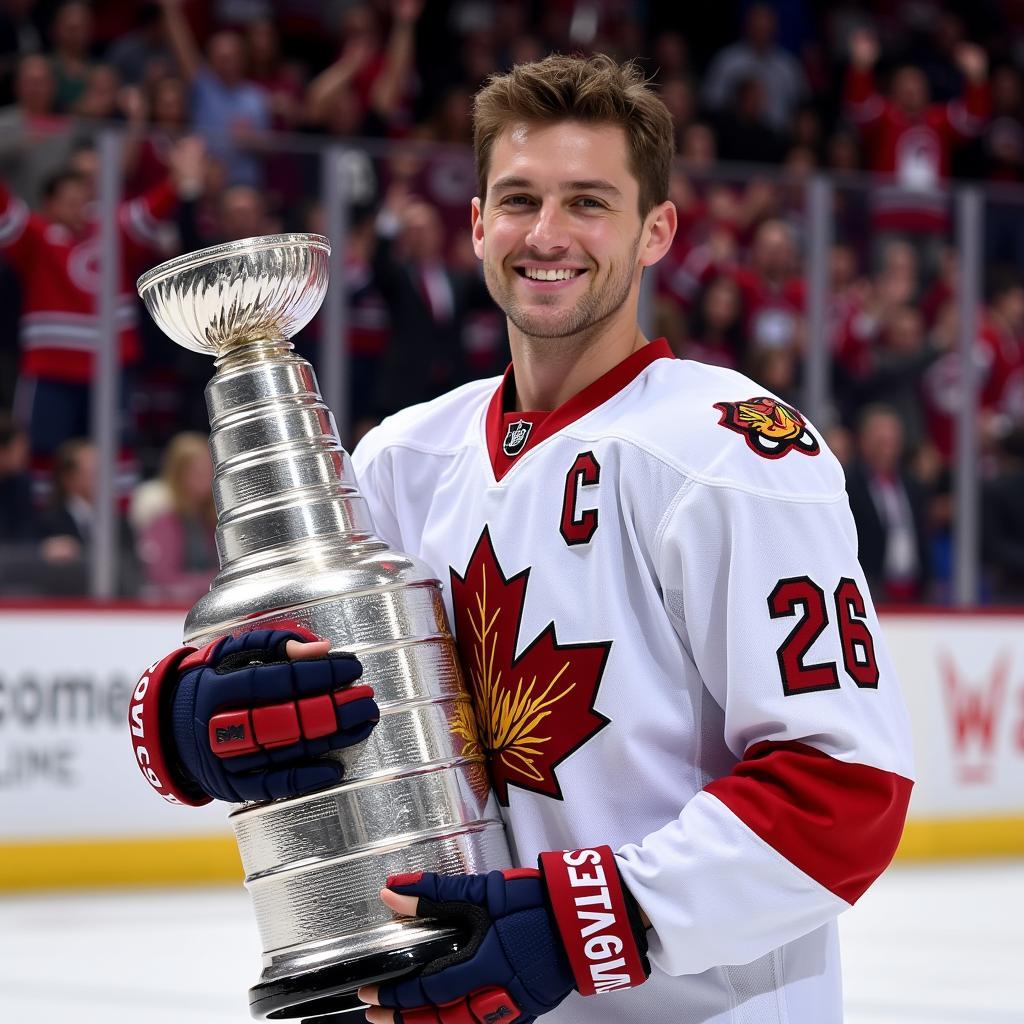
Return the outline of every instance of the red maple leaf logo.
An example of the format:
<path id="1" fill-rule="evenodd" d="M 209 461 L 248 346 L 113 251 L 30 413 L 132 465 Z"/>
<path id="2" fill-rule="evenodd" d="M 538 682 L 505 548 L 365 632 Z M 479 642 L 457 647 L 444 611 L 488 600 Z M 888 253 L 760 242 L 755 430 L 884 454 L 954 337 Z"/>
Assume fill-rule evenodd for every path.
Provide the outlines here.
<path id="1" fill-rule="evenodd" d="M 496 558 L 489 531 L 486 526 L 471 556 L 464 577 L 451 570 L 456 635 L 472 693 L 477 724 L 476 737 L 463 736 L 469 744 L 478 739 L 488 760 L 493 786 L 500 804 L 508 806 L 508 785 L 557 798 L 563 799 L 554 768 L 610 721 L 592 708 L 612 642 L 562 645 L 557 642 L 554 621 L 549 624 L 516 659 L 519 633 L 530 568 L 507 580 Z"/>

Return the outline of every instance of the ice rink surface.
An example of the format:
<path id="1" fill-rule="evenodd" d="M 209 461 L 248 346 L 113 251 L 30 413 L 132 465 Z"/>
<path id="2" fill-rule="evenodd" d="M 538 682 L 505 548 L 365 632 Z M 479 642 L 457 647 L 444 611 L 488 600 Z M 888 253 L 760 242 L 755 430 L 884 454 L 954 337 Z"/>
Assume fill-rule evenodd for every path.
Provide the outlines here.
<path id="1" fill-rule="evenodd" d="M 6 1024 L 242 1024 L 249 1020 L 245 993 L 259 973 L 259 945 L 248 896 L 238 889 L 139 891 L 12 897 L 0 899 L 0 1022 Z M 842 920 L 847 1024 L 1024 1024 L 1024 861 L 892 868 Z"/>

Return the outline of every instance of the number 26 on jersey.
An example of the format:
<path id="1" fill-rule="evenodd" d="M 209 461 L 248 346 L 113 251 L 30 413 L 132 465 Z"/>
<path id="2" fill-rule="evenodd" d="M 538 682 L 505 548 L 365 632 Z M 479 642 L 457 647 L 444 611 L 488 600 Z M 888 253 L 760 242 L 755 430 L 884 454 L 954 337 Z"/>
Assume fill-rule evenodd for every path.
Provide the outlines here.
<path id="1" fill-rule="evenodd" d="M 776 652 L 784 691 L 788 695 L 840 688 L 838 665 L 831 661 L 814 664 L 805 664 L 805 657 L 811 646 L 829 626 L 830 605 L 823 590 L 807 576 L 780 579 L 767 599 L 771 618 L 796 617 L 796 624 Z M 865 602 L 856 581 L 843 577 L 832 596 L 836 625 L 841 641 L 844 670 L 859 688 L 877 688 L 879 677 L 873 641 L 867 622 Z"/>

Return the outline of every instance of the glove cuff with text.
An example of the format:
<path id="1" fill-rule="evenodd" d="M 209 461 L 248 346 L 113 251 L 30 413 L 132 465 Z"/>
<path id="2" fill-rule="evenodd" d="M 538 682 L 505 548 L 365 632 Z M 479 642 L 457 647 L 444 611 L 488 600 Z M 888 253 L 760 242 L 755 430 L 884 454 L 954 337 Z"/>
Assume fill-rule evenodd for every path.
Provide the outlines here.
<path id="1" fill-rule="evenodd" d="M 636 910 L 630 906 L 631 897 L 622 883 L 612 849 L 606 845 L 578 850 L 541 853 L 539 862 L 560 936 L 566 950 L 578 991 L 585 996 L 636 987 L 649 977 L 650 967 L 646 957 L 646 938 Z"/>
<path id="2" fill-rule="evenodd" d="M 197 652 L 193 646 L 180 647 L 144 671 L 133 692 L 129 709 L 129 724 L 136 761 L 146 781 L 167 801 L 174 804 L 200 806 L 210 802 L 211 798 L 185 780 L 174 768 L 161 732 L 161 724 L 164 719 L 162 705 L 167 701 L 177 682 L 184 660 Z"/>

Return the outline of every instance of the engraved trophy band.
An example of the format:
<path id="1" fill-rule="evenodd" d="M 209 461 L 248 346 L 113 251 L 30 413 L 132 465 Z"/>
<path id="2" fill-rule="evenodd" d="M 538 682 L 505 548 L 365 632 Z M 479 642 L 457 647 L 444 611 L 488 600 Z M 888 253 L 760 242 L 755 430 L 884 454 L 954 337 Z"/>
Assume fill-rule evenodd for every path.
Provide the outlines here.
<path id="1" fill-rule="evenodd" d="M 228 243 L 175 258 L 139 278 L 138 290 L 156 323 L 178 344 L 215 357 L 216 372 L 205 390 L 211 430 L 220 573 L 186 618 L 184 639 L 197 646 L 221 635 L 298 624 L 359 657 L 381 710 L 381 720 L 364 743 L 336 754 L 346 768 L 340 785 L 303 797 L 234 807 L 231 816 L 261 937 L 264 970 L 250 993 L 250 1009 L 257 1019 L 362 1019 L 354 988 L 407 971 L 453 948 L 459 936 L 429 919 L 395 919 L 377 895 L 389 874 L 412 871 L 481 872 L 511 864 L 499 811 L 476 743 L 473 716 L 435 572 L 421 561 L 390 548 L 375 533 L 371 517 L 310 364 L 294 352 L 290 339 L 313 317 L 328 285 L 330 244 L 322 235 L 282 234 Z"/>

